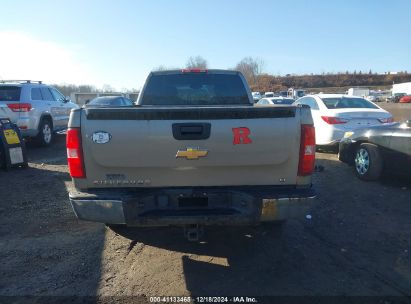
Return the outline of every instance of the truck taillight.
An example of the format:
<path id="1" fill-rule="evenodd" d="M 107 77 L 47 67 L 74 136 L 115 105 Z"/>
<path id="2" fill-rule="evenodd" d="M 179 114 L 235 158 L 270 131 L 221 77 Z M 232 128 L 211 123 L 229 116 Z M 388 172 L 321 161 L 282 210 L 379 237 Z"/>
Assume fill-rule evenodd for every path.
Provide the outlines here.
<path id="1" fill-rule="evenodd" d="M 80 128 L 69 128 L 67 132 L 66 139 L 67 157 L 69 170 L 71 177 L 76 178 L 85 178 L 86 176 L 84 165 L 81 136 L 81 132 Z"/>
<path id="2" fill-rule="evenodd" d="M 30 111 L 32 106 L 31 105 L 30 103 L 11 103 L 6 105 L 14 112 L 28 112 Z"/>
<path id="3" fill-rule="evenodd" d="M 315 157 L 316 146 L 315 141 L 315 129 L 313 125 L 309 125 L 303 124 L 301 127 L 300 151 L 299 159 L 298 176 L 304 176 L 311 175 L 314 169 Z"/>

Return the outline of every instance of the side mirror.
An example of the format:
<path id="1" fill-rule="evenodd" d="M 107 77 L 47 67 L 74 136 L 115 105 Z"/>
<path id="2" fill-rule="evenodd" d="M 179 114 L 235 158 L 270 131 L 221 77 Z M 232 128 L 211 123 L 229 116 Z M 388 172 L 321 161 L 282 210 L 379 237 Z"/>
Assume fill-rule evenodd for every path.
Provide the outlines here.
<path id="1" fill-rule="evenodd" d="M 70 97 L 66 96 L 65 97 L 63 100 L 64 103 L 70 102 L 70 100 L 71 102 Z"/>

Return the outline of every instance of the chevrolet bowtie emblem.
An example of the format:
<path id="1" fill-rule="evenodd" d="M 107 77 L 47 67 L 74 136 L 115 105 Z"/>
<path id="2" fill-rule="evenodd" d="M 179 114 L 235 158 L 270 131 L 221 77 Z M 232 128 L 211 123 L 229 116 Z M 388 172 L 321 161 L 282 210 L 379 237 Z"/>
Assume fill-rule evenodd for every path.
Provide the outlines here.
<path id="1" fill-rule="evenodd" d="M 176 158 L 184 157 L 189 160 L 200 159 L 198 158 L 203 157 L 207 156 L 208 152 L 207 150 L 202 150 L 194 148 L 188 148 L 185 150 L 178 150 L 177 155 L 176 153 Z"/>

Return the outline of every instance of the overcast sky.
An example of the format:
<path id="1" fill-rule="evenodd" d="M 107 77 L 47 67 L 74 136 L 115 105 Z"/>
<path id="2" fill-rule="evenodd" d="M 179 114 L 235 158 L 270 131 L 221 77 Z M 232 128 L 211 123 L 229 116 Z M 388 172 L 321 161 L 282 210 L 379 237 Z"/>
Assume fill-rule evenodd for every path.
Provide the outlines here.
<path id="1" fill-rule="evenodd" d="M 147 75 L 152 69 L 162 65 L 168 67 L 183 67 L 190 56 L 200 55 L 207 60 L 210 68 L 232 68 L 244 57 L 249 56 L 262 59 L 265 63 L 264 71 L 271 74 L 314 73 L 362 70 L 378 72 L 407 70 L 411 72 L 411 26 L 410 22 L 411 0 L 314 1 L 202 0 L 145 1 L 123 0 L 110 1 L 98 0 L 52 0 L 20 1 L 0 0 L 0 79 L 31 79 L 54 83 L 92 84 L 100 87 L 104 84 L 109 84 L 120 90 L 124 88 L 141 88 Z"/>

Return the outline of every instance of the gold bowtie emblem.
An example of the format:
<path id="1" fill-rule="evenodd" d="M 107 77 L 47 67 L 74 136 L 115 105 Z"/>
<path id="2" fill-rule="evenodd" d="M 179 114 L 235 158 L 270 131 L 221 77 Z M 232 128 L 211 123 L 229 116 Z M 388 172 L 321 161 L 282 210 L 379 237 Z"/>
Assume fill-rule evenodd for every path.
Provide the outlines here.
<path id="1" fill-rule="evenodd" d="M 203 157 L 207 156 L 208 152 L 207 150 L 202 150 L 194 148 L 188 148 L 185 150 L 178 150 L 177 155 L 176 153 L 176 158 L 184 157 L 189 160 L 200 159 L 198 158 Z"/>

